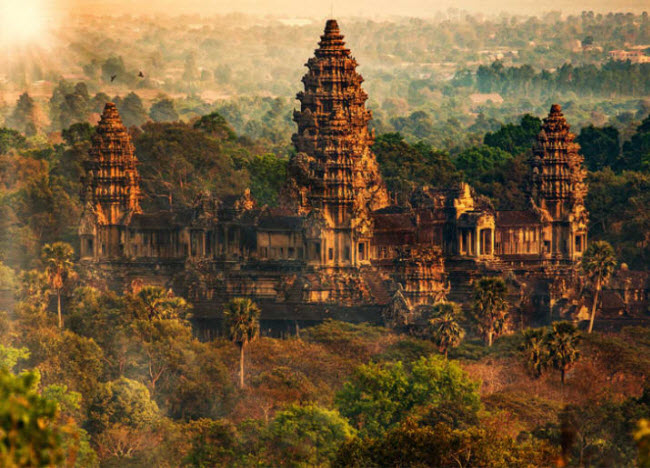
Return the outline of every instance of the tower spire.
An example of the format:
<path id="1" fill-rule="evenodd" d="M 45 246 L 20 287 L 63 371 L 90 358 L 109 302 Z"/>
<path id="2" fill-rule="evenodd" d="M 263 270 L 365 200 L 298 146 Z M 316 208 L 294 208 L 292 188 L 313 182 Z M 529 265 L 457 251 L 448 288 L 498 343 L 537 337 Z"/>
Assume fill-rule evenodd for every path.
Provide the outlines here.
<path id="1" fill-rule="evenodd" d="M 120 224 L 125 214 L 141 212 L 140 204 L 141 194 L 139 185 L 140 179 L 137 169 L 137 160 L 135 154 L 135 149 L 127 130 L 123 124 L 115 104 L 109 101 L 105 106 L 95 134 L 92 138 L 92 145 L 89 151 L 89 159 L 85 164 L 86 174 L 83 179 L 84 189 L 83 198 L 86 203 L 90 202 L 104 223 L 109 225 Z"/>

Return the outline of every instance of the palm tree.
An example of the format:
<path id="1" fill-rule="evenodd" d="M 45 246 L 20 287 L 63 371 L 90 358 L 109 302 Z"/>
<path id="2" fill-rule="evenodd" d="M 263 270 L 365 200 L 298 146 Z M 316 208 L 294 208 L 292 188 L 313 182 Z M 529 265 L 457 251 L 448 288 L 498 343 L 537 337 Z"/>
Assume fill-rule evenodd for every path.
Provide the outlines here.
<path id="1" fill-rule="evenodd" d="M 569 322 L 554 322 L 547 338 L 547 343 L 550 361 L 554 368 L 561 372 L 561 381 L 563 386 L 565 382 L 565 375 L 573 363 L 577 361 L 580 356 L 578 346 L 580 339 L 579 331 L 576 326 Z"/>
<path id="2" fill-rule="evenodd" d="M 234 298 L 225 305 L 224 311 L 225 323 L 228 328 L 231 340 L 240 347 L 240 388 L 244 389 L 244 352 L 246 345 L 255 340 L 259 335 L 260 328 L 259 324 L 260 310 L 258 306 L 248 298 Z"/>
<path id="3" fill-rule="evenodd" d="M 526 365 L 536 378 L 540 377 L 545 368 L 548 366 L 549 360 L 548 340 L 545 333 L 544 329 L 528 329 L 523 332 L 524 341 L 522 348 Z"/>
<path id="4" fill-rule="evenodd" d="M 63 322 L 61 306 L 61 292 L 67 280 L 73 273 L 73 269 L 74 265 L 72 261 L 74 254 L 74 250 L 69 244 L 62 242 L 56 242 L 52 244 L 47 244 L 43 246 L 41 256 L 45 269 L 50 287 L 56 291 L 57 298 L 58 325 L 61 330 L 63 327 Z"/>
<path id="5" fill-rule="evenodd" d="M 472 312 L 473 318 L 477 325 L 479 333 L 486 339 L 488 346 L 492 346 L 494 337 L 504 332 L 507 327 L 507 317 L 508 305 L 506 301 L 506 295 L 507 289 L 504 280 L 500 278 L 495 278 L 485 277 L 478 280 L 474 288 L 474 297 L 472 307 Z"/>
<path id="6" fill-rule="evenodd" d="M 460 346 L 465 334 L 464 330 L 458 322 L 458 318 L 460 314 L 460 306 L 452 302 L 440 303 L 434 306 L 435 316 L 429 320 L 429 333 L 433 341 L 444 355 L 447 359 L 449 348 Z"/>
<path id="7" fill-rule="evenodd" d="M 615 254 L 611 245 L 605 241 L 597 241 L 590 244 L 583 257 L 582 262 L 582 270 L 588 277 L 594 286 L 595 290 L 589 324 L 588 333 L 592 332 L 595 315 L 600 292 L 603 285 L 607 284 L 617 264 Z"/>

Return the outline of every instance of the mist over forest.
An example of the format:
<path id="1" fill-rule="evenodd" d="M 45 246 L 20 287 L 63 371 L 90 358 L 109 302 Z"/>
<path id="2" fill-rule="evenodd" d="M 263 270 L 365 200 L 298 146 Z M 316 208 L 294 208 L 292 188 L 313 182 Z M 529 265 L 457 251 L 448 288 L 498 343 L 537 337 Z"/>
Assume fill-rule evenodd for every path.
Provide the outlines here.
<path id="1" fill-rule="evenodd" d="M 124 1 L 108 12 L 113 16 L 88 13 L 88 4 L 34 43 L 6 47 L 0 70 L 0 446 L 0 465 L 10 459 L 9 466 L 143 467 L 148 466 L 435 466 L 490 467 L 513 466 L 650 466 L 650 338 L 646 312 L 618 329 L 586 333 L 567 321 L 526 329 L 517 304 L 503 307 L 494 342 L 485 340 L 485 324 L 474 316 L 482 302 L 478 284 L 472 303 L 432 305 L 432 322 L 417 331 L 331 320 L 278 338 L 260 328 L 258 306 L 247 298 L 223 305 L 227 313 L 245 312 L 250 318 L 244 338 L 228 329 L 212 337 L 198 335 L 190 301 L 158 286 L 143 285 L 113 292 L 79 262 L 82 177 L 93 135 L 106 102 L 114 101 L 135 145 L 145 212 L 184 210 L 206 191 L 222 199 L 249 189 L 260 206 L 277 207 L 293 148 L 295 96 L 325 23 L 308 17 L 328 12 L 306 11 L 303 18 L 232 13 L 143 16 L 123 14 Z M 609 277 L 617 271 L 646 282 L 650 261 L 650 22 L 641 4 L 630 2 L 631 13 L 541 13 L 537 16 L 481 14 L 452 9 L 417 18 L 392 16 L 385 1 L 386 15 L 376 19 L 342 16 L 338 22 L 363 76 L 376 139 L 373 147 L 383 179 L 395 201 L 406 205 L 417 187 L 444 188 L 465 180 L 489 207 L 501 210 L 525 210 L 531 148 L 553 103 L 560 104 L 585 157 L 589 242 L 609 242 Z M 9 439 L 11 421 L 32 421 Z M 587 282 L 581 297 L 593 296 L 595 286 Z M 502 288 L 513 287 L 514 280 L 505 277 Z M 157 2 L 154 12 L 172 4 Z"/>

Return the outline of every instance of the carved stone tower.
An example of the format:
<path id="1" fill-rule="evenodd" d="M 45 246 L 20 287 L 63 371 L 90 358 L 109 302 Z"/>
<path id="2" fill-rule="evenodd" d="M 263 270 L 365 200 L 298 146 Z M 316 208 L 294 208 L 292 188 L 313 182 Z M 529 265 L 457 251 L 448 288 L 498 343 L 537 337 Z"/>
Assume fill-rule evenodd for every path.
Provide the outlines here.
<path id="1" fill-rule="evenodd" d="M 86 176 L 83 181 L 85 189 L 83 195 L 85 201 L 91 201 L 99 216 L 104 218 L 106 224 L 119 224 L 124 216 L 129 213 L 141 212 L 140 203 L 141 194 L 139 185 L 140 179 L 137 169 L 137 160 L 135 156 L 135 150 L 130 137 L 120 117 L 115 104 L 108 102 L 105 107 L 95 134 L 92 138 L 92 146 L 89 152 L 90 159 L 86 163 Z"/>
<path id="2" fill-rule="evenodd" d="M 300 110 L 294 112 L 294 120 L 299 126 L 292 139 L 298 153 L 290 161 L 288 182 L 284 192 L 286 207 L 299 214 L 310 214 L 321 233 L 309 250 L 311 259 L 328 265 L 341 266 L 355 265 L 368 260 L 368 240 L 371 236 L 370 211 L 389 205 L 388 195 L 380 175 L 376 159 L 370 148 L 374 140 L 374 133 L 367 129 L 372 113 L 364 107 L 368 96 L 361 87 L 363 79 L 356 71 L 357 63 L 345 45 L 336 20 L 328 20 L 314 57 L 307 61 L 308 73 L 303 77 L 304 91 L 298 93 L 297 98 L 301 104 Z"/>
<path id="3" fill-rule="evenodd" d="M 113 256 L 122 254 L 124 227 L 129 221 L 132 214 L 141 212 L 140 201 L 141 195 L 134 146 L 114 104 L 109 102 L 104 109 L 89 151 L 89 159 L 84 163 L 85 175 L 82 180 L 83 184 L 82 200 L 85 204 L 80 235 L 82 239 L 82 256 Z"/>
<path id="4" fill-rule="evenodd" d="M 584 181 L 586 172 L 582 165 L 584 159 L 579 153 L 580 146 L 574 142 L 575 137 L 564 117 L 558 104 L 553 104 L 533 147 L 533 156 L 530 162 L 531 168 L 531 195 L 534 203 L 541 211 L 551 226 L 545 234 L 545 252 L 555 258 L 573 260 L 582 255 L 586 245 L 587 213 L 584 204 L 587 189 Z"/>

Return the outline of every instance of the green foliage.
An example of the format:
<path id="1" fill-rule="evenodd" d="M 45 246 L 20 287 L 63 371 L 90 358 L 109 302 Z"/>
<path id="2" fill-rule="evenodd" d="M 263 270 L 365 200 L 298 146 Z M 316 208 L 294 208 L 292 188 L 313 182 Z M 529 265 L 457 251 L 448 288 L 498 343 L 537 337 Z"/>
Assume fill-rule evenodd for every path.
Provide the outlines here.
<path id="1" fill-rule="evenodd" d="M 454 160 L 456 167 L 463 172 L 468 181 L 480 180 L 487 173 L 494 172 L 496 169 L 510 164 L 513 158 L 512 154 L 497 147 L 493 147 L 485 145 L 484 146 L 469 148 L 460 153 Z"/>
<path id="2" fill-rule="evenodd" d="M 27 146 L 25 137 L 19 132 L 15 130 L 0 127 L 0 154 L 6 153 L 11 149 L 21 150 Z"/>
<path id="3" fill-rule="evenodd" d="M 0 344 L 0 368 L 4 369 L 11 372 L 13 371 L 19 361 L 29 359 L 30 355 L 29 351 L 26 347 L 16 348 Z"/>
<path id="4" fill-rule="evenodd" d="M 354 439 L 342 447 L 332 466 L 337 467 L 346 467 L 427 466 L 445 467 L 466 466 L 494 467 L 503 466 L 550 466 L 553 462 L 554 452 L 542 445 L 518 445 L 511 439 L 491 429 L 473 425 L 464 429 L 455 429 L 443 423 L 432 425 L 418 425 L 416 421 L 410 418 L 401 424 L 391 429 L 382 438 L 372 439 Z"/>
<path id="5" fill-rule="evenodd" d="M 183 461 L 186 466 L 201 467 L 234 466 L 239 452 L 239 445 L 241 434 L 237 433 L 237 429 L 231 422 L 224 420 L 198 419 L 190 423 L 185 429 L 187 431 L 190 441 L 190 448 Z"/>
<path id="6" fill-rule="evenodd" d="M 135 92 L 131 92 L 123 98 L 118 98 L 114 99 L 116 105 L 123 123 L 127 127 L 138 127 L 144 124 L 148 120 L 148 116 L 141 99 Z"/>
<path id="7" fill-rule="evenodd" d="M 363 437 L 372 437 L 380 435 L 388 429 L 395 426 L 421 405 L 435 406 L 451 401 L 476 412 L 481 404 L 477 393 L 478 384 L 470 380 L 457 364 L 450 362 L 439 356 L 421 357 L 407 370 L 401 362 L 390 362 L 379 364 L 372 363 L 358 367 L 350 380 L 337 395 L 336 402 L 341 414 L 348 418 Z"/>
<path id="8" fill-rule="evenodd" d="M 616 259 L 614 251 L 610 244 L 605 241 L 597 241 L 590 243 L 582 259 L 581 268 L 594 287 L 595 291 L 589 325 L 588 332 L 592 332 L 596 309 L 598 304 L 599 294 L 602 286 L 607 284 L 616 266 Z"/>
<path id="9" fill-rule="evenodd" d="M 638 427 L 638 422 L 650 412 L 650 392 L 646 389 L 640 397 L 628 398 L 621 402 L 607 401 L 600 401 L 585 405 L 569 405 L 559 414 L 558 421 L 546 424 L 534 432 L 541 439 L 545 439 L 555 444 L 562 444 L 565 454 L 565 458 L 572 465 L 595 466 L 641 466 L 642 457 L 637 460 L 637 455 L 642 455 L 635 446 L 635 433 Z"/>
<path id="10" fill-rule="evenodd" d="M 57 407 L 56 403 L 40 396 L 36 390 L 38 379 L 36 373 L 24 373 L 18 376 L 11 375 L 8 370 L 3 368 L 0 372 L 0 458 L 4 466 L 17 466 L 21 467 L 38 466 L 53 466 L 63 462 L 64 456 L 62 445 L 62 428 L 56 423 L 57 413 Z"/>
<path id="11" fill-rule="evenodd" d="M 90 141 L 92 136 L 95 132 L 95 128 L 85 121 L 81 123 L 75 123 L 67 127 L 62 130 L 62 136 L 66 142 L 69 146 L 73 146 L 77 144 Z"/>
<path id="12" fill-rule="evenodd" d="M 412 145 L 406 142 L 400 133 L 387 133 L 379 136 L 373 146 L 373 150 L 376 155 L 383 177 L 389 190 L 398 194 L 404 200 L 408 200 L 413 189 L 418 186 L 425 185 L 437 187 L 446 187 L 459 180 L 460 176 L 446 152 L 436 150 L 430 145 L 422 141 Z"/>
<path id="13" fill-rule="evenodd" d="M 8 127 L 18 131 L 29 137 L 37 134 L 39 123 L 36 116 L 36 105 L 34 100 L 26 91 L 20 95 L 13 112 L 7 119 L 6 123 Z M 23 142 L 19 139 L 15 139 L 16 142 L 21 143 Z"/>
<path id="14" fill-rule="evenodd" d="M 390 332 L 385 328 L 364 323 L 358 324 L 327 319 L 325 321 L 304 331 L 302 335 L 305 340 L 312 342 L 321 344 L 346 356 L 367 357 L 372 354 L 377 341 L 386 336 Z"/>
<path id="15" fill-rule="evenodd" d="M 478 280 L 474 286 L 474 295 L 471 312 L 471 317 L 476 325 L 479 334 L 483 336 L 488 346 L 492 346 L 493 339 L 507 330 L 507 319 L 508 305 L 506 299 L 507 288 L 504 279 L 485 277 Z"/>
<path id="16" fill-rule="evenodd" d="M 226 329 L 227 329 L 231 340 L 240 346 L 244 346 L 258 338 L 260 330 L 259 325 L 260 310 L 258 306 L 248 298 L 235 298 L 226 304 L 223 311 Z"/>
<path id="17" fill-rule="evenodd" d="M 549 364 L 549 352 L 547 339 L 547 335 L 544 329 L 528 329 L 524 331 L 524 341 L 522 349 L 525 364 L 527 368 L 534 377 L 540 377 L 545 369 Z"/>
<path id="18" fill-rule="evenodd" d="M 96 434 L 106 430 L 111 426 L 117 424 L 133 428 L 142 428 L 151 426 L 162 417 L 156 403 L 151 400 L 149 391 L 143 384 L 124 377 L 101 385 L 93 398 L 88 410 L 88 426 L 91 433 Z"/>
<path id="19" fill-rule="evenodd" d="M 568 322 L 553 322 L 551 331 L 548 336 L 548 346 L 550 361 L 553 368 L 560 371 L 563 386 L 565 382 L 565 374 L 580 357 L 580 353 L 578 347 L 580 340 L 580 336 L 579 332 L 575 326 Z"/>
<path id="20" fill-rule="evenodd" d="M 153 121 L 158 122 L 173 122 L 179 120 L 179 116 L 174 106 L 174 102 L 170 98 L 166 98 L 158 101 L 154 103 L 151 107 L 149 115 Z"/>
<path id="21" fill-rule="evenodd" d="M 283 464 L 287 463 L 293 466 L 329 466 L 329 462 L 334 458 L 340 445 L 354 436 L 354 431 L 345 419 L 336 411 L 323 408 L 313 404 L 303 406 L 293 405 L 277 413 L 269 429 L 272 444 L 279 453 L 278 461 Z"/>
<path id="22" fill-rule="evenodd" d="M 253 301 L 248 298 L 234 298 L 225 305 L 223 312 L 224 320 L 224 324 L 230 338 L 240 349 L 240 388 L 244 388 L 244 351 L 247 345 L 255 340 L 259 337 L 260 329 L 259 319 L 261 312 L 260 308 Z"/>
<path id="23" fill-rule="evenodd" d="M 590 173 L 588 177 L 589 190 L 586 200 L 586 204 L 590 217 L 589 232 L 592 240 L 606 240 L 614 246 L 618 258 L 629 265 L 633 269 L 645 269 L 650 261 L 650 241 L 645 234 L 650 231 L 650 213 L 647 208 L 650 204 L 650 174 L 635 172 L 624 172 L 619 175 L 614 174 L 611 170 L 607 169 L 600 172 Z"/>
<path id="24" fill-rule="evenodd" d="M 503 125 L 501 129 L 495 132 L 488 132 L 484 138 L 484 144 L 488 146 L 500 149 L 503 151 L 514 155 L 530 151 L 536 138 L 540 131 L 542 123 L 540 119 L 529 114 L 523 116 L 519 125 L 511 124 Z"/>
<path id="25" fill-rule="evenodd" d="M 621 159 L 617 167 L 620 170 L 650 171 L 650 116 L 649 114 L 637 129 L 636 133 L 631 137 L 630 141 L 626 141 L 623 145 L 623 149 Z"/>
<path id="26" fill-rule="evenodd" d="M 148 321 L 169 319 L 172 320 L 187 320 L 190 316 L 189 311 L 191 307 L 183 298 L 174 295 L 172 291 L 156 286 L 151 286 L 145 285 L 137 293 L 129 298 L 130 300 L 129 308 L 135 319 Z"/>
<path id="27" fill-rule="evenodd" d="M 246 164 L 247 171 L 250 175 L 250 187 L 252 196 L 259 204 L 273 206 L 277 205 L 279 192 L 284 185 L 286 180 L 288 159 L 279 157 L 273 154 L 268 154 L 254 155 Z"/>
<path id="28" fill-rule="evenodd" d="M 236 135 L 231 126 L 222 115 L 217 112 L 213 112 L 203 116 L 194 123 L 193 128 L 200 130 L 220 140 L 232 140 L 236 139 Z"/>
<path id="29" fill-rule="evenodd" d="M 584 156 L 586 167 L 591 171 L 596 171 L 601 170 L 607 167 L 613 168 L 617 167 L 620 151 L 619 131 L 614 127 L 610 126 L 599 128 L 590 125 L 581 129 L 580 133 L 576 139 L 581 148 L 580 153 Z"/>
<path id="30" fill-rule="evenodd" d="M 611 245 L 604 241 L 595 241 L 590 243 L 582 259 L 581 267 L 584 273 L 595 283 L 606 284 L 609 278 L 613 273 L 617 263 L 614 251 Z"/>
<path id="31" fill-rule="evenodd" d="M 452 302 L 435 304 L 434 309 L 434 316 L 429 320 L 428 327 L 428 333 L 432 340 L 446 357 L 449 349 L 459 346 L 464 338 L 465 332 L 459 322 L 461 315 L 461 310 L 460 305 Z"/>
<path id="32" fill-rule="evenodd" d="M 149 122 L 142 126 L 142 131 L 135 139 L 136 152 L 141 163 L 140 167 L 143 191 L 159 198 L 145 200 L 145 207 L 152 209 L 167 209 L 171 206 L 189 207 L 200 193 L 209 192 L 217 196 L 222 196 L 241 193 L 248 184 L 248 174 L 235 166 L 235 160 L 246 159 L 248 154 L 237 143 L 222 139 L 204 131 L 180 122 L 166 123 Z"/>

